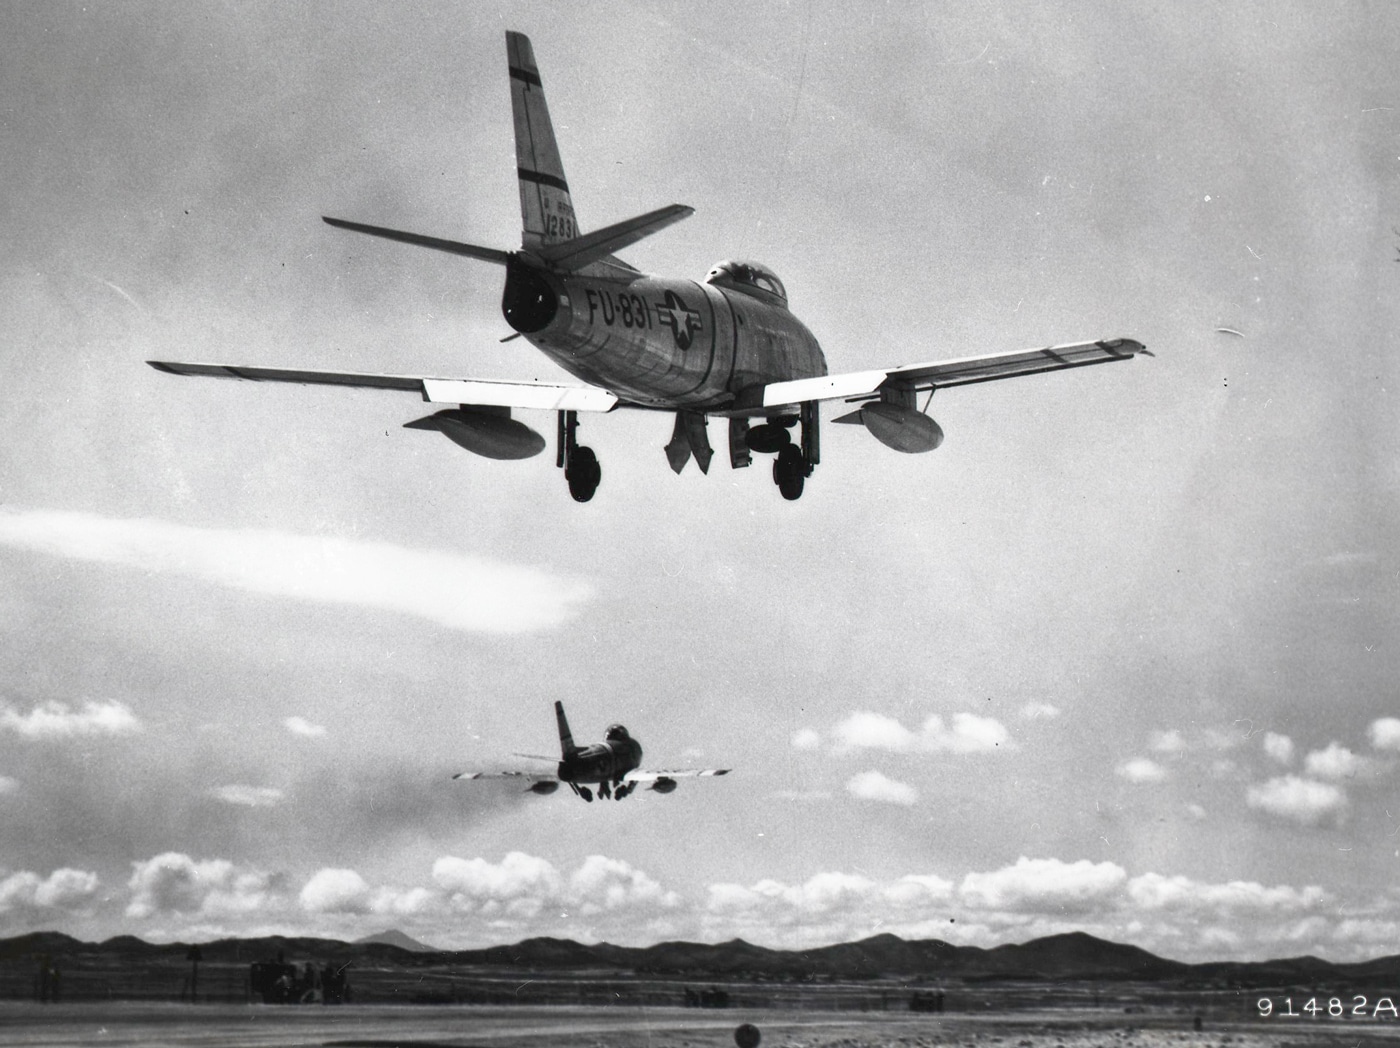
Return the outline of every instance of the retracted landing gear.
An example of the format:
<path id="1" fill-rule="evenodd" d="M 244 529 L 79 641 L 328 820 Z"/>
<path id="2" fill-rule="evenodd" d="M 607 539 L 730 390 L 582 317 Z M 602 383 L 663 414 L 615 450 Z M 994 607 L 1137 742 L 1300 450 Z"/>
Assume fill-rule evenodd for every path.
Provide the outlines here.
<path id="1" fill-rule="evenodd" d="M 578 502 L 587 502 L 594 496 L 601 479 L 601 468 L 593 449 L 577 444 L 576 434 L 578 426 L 577 411 L 559 411 L 558 416 L 558 447 L 556 465 L 564 470 L 571 496 Z"/>

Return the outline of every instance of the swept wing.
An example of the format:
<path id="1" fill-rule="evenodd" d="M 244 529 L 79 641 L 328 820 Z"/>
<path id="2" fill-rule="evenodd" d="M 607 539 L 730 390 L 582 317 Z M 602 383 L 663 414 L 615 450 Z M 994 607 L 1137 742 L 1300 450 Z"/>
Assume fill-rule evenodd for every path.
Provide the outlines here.
<path id="1" fill-rule="evenodd" d="M 689 778 L 722 776 L 728 774 L 731 769 L 692 769 L 670 770 L 653 770 L 635 769 L 624 775 L 624 781 L 628 782 L 649 783 L 665 779 Z"/>
<path id="2" fill-rule="evenodd" d="M 1125 337 L 932 362 L 771 383 L 744 393 L 738 406 L 742 408 L 770 408 L 823 400 L 863 401 L 879 397 L 885 388 L 924 393 L 943 388 L 1130 359 L 1139 352 L 1151 355 L 1141 343 Z"/>
<path id="3" fill-rule="evenodd" d="M 600 388 L 546 383 L 456 379 L 232 365 L 159 361 L 146 361 L 156 369 L 170 374 L 306 384 L 319 384 L 397 390 L 416 393 L 429 403 L 531 409 L 607 412 L 619 405 L 620 400 L 615 394 Z"/>

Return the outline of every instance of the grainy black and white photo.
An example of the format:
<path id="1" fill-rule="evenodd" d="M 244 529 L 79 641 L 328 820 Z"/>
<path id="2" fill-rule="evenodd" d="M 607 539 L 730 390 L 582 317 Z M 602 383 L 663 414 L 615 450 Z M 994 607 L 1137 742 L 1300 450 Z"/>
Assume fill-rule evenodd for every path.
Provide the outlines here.
<path id="1" fill-rule="evenodd" d="M 365 1044 L 717 1046 L 956 1045 L 1353 1044 L 1400 1028 L 1400 73 L 1396 3 L 701 3 L 18 2 L 0 5 L 0 1042 L 59 1044 Z"/>

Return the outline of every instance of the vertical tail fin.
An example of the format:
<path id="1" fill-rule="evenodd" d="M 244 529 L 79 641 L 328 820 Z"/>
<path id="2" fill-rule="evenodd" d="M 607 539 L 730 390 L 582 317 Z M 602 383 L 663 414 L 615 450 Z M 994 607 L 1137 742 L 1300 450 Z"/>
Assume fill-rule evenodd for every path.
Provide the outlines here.
<path id="1" fill-rule="evenodd" d="M 555 708 L 560 740 L 562 756 L 565 760 L 578 751 L 579 747 L 575 746 L 561 701 L 555 701 Z"/>
<path id="2" fill-rule="evenodd" d="M 578 236 L 578 228 L 531 43 L 524 34 L 508 31 L 506 36 L 517 158 L 517 170 L 522 212 L 522 248 L 532 249 L 569 240 Z"/>

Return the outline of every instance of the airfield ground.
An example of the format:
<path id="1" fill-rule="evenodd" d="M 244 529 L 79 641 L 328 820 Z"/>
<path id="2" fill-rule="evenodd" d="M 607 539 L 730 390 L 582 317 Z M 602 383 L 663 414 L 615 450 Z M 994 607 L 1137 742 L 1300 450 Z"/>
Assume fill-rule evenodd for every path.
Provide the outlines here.
<path id="1" fill-rule="evenodd" d="M 0 1044 L 62 1048 L 93 1045 L 153 1048 L 279 1048 L 329 1045 L 353 1048 L 732 1048 L 734 1027 L 747 1021 L 760 1027 L 763 1048 L 1332 1048 L 1400 1043 L 1400 1024 L 1392 1020 L 1266 1019 L 1204 1015 L 1198 1031 L 1193 1016 L 1179 1013 L 1129 1014 L 1107 1009 L 1059 1009 L 998 1015 L 950 1015 L 734 1010 L 711 1012 L 680 1008 L 405 1006 L 288 1007 L 228 1004 L 190 1005 L 135 1002 L 44 1004 L 0 1001 Z"/>

